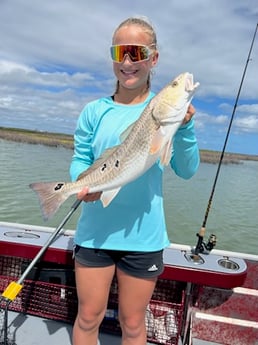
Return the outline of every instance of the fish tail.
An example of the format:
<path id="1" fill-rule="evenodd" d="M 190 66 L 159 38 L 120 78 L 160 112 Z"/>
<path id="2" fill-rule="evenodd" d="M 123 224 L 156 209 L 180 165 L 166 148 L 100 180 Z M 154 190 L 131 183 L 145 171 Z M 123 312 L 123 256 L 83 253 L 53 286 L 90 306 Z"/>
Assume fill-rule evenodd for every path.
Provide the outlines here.
<path id="1" fill-rule="evenodd" d="M 57 211 L 63 203 L 69 196 L 69 194 L 65 193 L 64 189 L 65 183 L 63 182 L 37 182 L 29 185 L 29 187 L 33 189 L 36 193 L 39 199 L 42 214 L 45 221 L 52 217 Z"/>

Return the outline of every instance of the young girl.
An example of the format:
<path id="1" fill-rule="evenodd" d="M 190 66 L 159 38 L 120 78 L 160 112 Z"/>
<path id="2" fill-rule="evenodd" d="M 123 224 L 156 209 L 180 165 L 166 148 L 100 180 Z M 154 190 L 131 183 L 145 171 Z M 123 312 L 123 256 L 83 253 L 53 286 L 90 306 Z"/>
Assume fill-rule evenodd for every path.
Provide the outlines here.
<path id="1" fill-rule="evenodd" d="M 163 271 L 163 249 L 170 244 L 166 230 L 163 206 L 162 187 L 163 168 L 158 162 L 142 176 L 123 187 L 108 207 L 104 208 L 99 200 L 101 193 L 87 194 L 87 187 L 78 194 L 78 198 L 84 201 L 75 236 L 75 262 L 76 282 L 79 306 L 73 332 L 73 345 L 96 345 L 98 340 L 98 331 L 106 310 L 110 286 L 115 273 L 118 281 L 119 309 L 119 319 L 122 331 L 122 345 L 146 345 L 145 312 L 152 295 L 157 278 Z M 137 18 L 129 18 L 120 24 L 114 32 L 111 49 L 114 73 L 117 79 L 117 85 L 114 95 L 95 100 L 86 105 L 79 118 L 75 136 L 75 149 L 70 170 L 73 181 L 97 159 L 101 156 L 104 150 L 120 143 L 120 134 L 138 118 L 154 94 L 150 89 L 150 77 L 152 68 L 157 64 L 158 56 L 156 35 L 151 25 L 145 20 Z M 190 105 L 183 124 L 174 137 L 173 153 L 170 165 L 177 175 L 186 179 L 192 177 L 199 165 L 199 151 L 197 146 L 192 117 L 195 111 Z"/>

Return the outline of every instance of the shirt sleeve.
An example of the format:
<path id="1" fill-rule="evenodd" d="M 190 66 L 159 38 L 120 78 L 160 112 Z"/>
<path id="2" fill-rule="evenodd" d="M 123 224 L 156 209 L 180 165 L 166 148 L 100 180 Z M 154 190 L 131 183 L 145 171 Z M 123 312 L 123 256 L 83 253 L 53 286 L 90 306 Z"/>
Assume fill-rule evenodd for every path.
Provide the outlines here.
<path id="1" fill-rule="evenodd" d="M 176 175 L 185 179 L 189 179 L 194 175 L 197 170 L 199 166 L 200 160 L 199 150 L 195 134 L 194 127 L 194 120 L 192 119 L 186 124 L 181 126 L 178 130 L 174 138 L 173 144 L 173 148 L 172 157 L 170 162 L 171 168 L 175 171 Z"/>
<path id="2" fill-rule="evenodd" d="M 70 172 L 71 180 L 74 181 L 77 179 L 80 174 L 91 166 L 94 159 L 92 149 L 93 127 L 91 119 L 92 115 L 91 112 L 92 110 L 90 106 L 86 106 L 81 113 L 78 119 L 76 128 L 74 136 L 74 152 L 71 163 L 70 168 Z"/>

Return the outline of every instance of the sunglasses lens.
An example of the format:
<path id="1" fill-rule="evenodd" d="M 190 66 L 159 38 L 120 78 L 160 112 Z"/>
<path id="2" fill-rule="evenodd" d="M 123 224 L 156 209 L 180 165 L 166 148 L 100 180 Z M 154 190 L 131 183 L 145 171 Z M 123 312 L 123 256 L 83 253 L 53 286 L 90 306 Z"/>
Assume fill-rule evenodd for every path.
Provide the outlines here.
<path id="1" fill-rule="evenodd" d="M 143 61 L 148 59 L 150 55 L 150 52 L 147 46 L 141 45 L 115 45 L 110 48 L 112 60 L 116 62 L 122 62 L 126 54 L 127 55 L 128 55 L 133 62 Z"/>

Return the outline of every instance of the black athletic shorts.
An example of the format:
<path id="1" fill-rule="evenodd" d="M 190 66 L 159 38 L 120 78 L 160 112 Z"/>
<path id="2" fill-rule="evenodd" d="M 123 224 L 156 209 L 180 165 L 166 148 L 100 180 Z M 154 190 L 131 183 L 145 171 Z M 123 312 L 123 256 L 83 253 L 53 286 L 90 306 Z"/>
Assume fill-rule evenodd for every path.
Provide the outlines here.
<path id="1" fill-rule="evenodd" d="M 109 266 L 114 265 L 129 275 L 141 278 L 147 278 L 156 277 L 160 275 L 163 271 L 164 267 L 163 262 L 163 250 L 152 252 L 144 252 L 124 251 L 112 250 L 98 249 L 86 248 L 76 245 L 74 249 L 74 257 L 76 261 L 82 265 L 89 267 L 105 267 Z"/>

